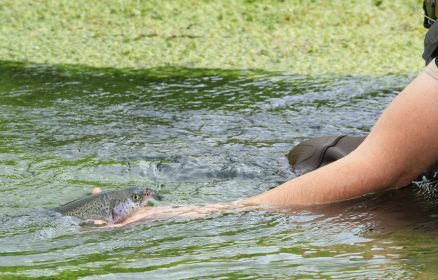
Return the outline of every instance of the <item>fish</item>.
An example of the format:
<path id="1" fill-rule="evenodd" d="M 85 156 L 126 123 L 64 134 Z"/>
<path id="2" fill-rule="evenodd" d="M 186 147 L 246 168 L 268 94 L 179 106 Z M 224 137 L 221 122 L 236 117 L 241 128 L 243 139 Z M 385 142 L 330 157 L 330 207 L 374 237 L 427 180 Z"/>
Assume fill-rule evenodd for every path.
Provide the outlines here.
<path id="1" fill-rule="evenodd" d="M 124 188 L 123 189 L 103 192 L 98 194 L 90 195 L 77 199 L 52 209 L 54 211 L 66 216 L 73 216 L 85 221 L 85 224 L 89 224 L 90 221 L 102 221 L 108 224 L 115 224 L 123 222 L 128 217 L 145 205 L 152 199 L 161 200 L 161 196 L 157 194 L 151 189 L 140 186 Z"/>

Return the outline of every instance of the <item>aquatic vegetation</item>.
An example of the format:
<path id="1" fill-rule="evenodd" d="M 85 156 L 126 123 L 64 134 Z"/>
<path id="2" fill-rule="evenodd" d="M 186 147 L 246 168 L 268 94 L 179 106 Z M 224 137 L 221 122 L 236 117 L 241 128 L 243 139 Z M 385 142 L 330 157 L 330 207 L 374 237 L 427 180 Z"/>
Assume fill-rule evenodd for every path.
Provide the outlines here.
<path id="1" fill-rule="evenodd" d="M 6 60 L 53 64 L 79 64 L 98 67 L 149 68 L 164 66 L 173 66 L 197 68 L 246 69 L 262 69 L 304 74 L 326 73 L 339 74 L 365 74 L 412 73 L 421 68 L 422 39 L 426 29 L 422 28 L 421 0 L 387 1 L 329 1 L 317 0 L 311 1 L 295 0 L 235 1 L 231 0 L 217 1 L 162 1 L 112 0 L 108 1 L 62 0 L 33 1 L 29 0 L 5 0 L 0 2 L 0 60 Z"/>

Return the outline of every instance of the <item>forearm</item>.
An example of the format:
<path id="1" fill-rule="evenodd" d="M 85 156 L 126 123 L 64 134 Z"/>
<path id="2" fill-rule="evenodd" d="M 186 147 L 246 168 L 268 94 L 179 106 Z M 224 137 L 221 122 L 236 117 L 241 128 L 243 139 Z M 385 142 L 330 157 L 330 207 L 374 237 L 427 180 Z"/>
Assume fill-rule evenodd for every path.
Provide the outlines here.
<path id="1" fill-rule="evenodd" d="M 351 156 L 349 156 L 316 170 L 289 181 L 269 191 L 253 197 L 244 200 L 243 203 L 250 205 L 261 205 L 285 207 L 290 207 L 312 205 L 328 203 L 345 200 L 357 197 L 384 189 L 389 186 L 384 177 L 379 174 L 373 172 L 372 168 L 363 161 Z"/>
<path id="2" fill-rule="evenodd" d="M 381 116 L 369 135 L 356 150 L 341 160 L 287 182 L 280 186 L 267 192 L 245 200 L 244 203 L 270 205 L 285 207 L 292 207 L 298 205 L 310 205 L 334 202 L 353 198 L 394 187 L 405 185 L 435 160 L 438 156 L 438 142 L 436 138 L 438 131 L 438 81 L 423 72 L 404 90 L 399 94 Z"/>

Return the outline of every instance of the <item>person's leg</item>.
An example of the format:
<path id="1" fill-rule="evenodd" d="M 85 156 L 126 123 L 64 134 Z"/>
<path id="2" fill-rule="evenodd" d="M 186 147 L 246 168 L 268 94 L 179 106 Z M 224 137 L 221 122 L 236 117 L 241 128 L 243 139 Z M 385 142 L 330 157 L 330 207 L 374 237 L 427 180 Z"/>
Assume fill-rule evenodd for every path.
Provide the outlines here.
<path id="1" fill-rule="evenodd" d="M 339 136 L 327 136 L 311 138 L 304 141 L 293 147 L 287 155 L 288 160 L 292 170 L 302 174 L 309 172 L 333 162 L 344 157 L 353 151 L 362 143 L 366 136 L 350 136 L 343 135 Z"/>

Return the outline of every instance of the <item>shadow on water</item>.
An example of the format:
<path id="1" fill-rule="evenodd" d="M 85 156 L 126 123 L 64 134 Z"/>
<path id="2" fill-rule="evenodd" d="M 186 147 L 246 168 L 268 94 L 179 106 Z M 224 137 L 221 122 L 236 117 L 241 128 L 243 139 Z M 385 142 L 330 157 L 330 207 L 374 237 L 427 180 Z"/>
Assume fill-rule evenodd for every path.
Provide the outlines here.
<path id="1" fill-rule="evenodd" d="M 0 66 L 2 86 L 4 90 L 15 89 L 16 93 L 3 101 L 7 104 L 25 106 L 32 106 L 37 104 L 43 107 L 51 105 L 59 98 L 79 97 L 85 99 L 90 99 L 102 106 L 135 100 L 152 104 L 158 109 L 168 108 L 182 110 L 210 109 L 225 108 L 229 110 L 247 108 L 256 108 L 258 104 L 269 98 L 282 98 L 282 93 L 275 90 L 287 85 L 293 94 L 300 94 L 307 90 L 316 87 L 309 76 L 293 77 L 293 83 L 289 82 L 292 77 L 280 75 L 273 77 L 270 72 L 251 70 L 236 71 L 215 69 L 199 69 L 164 67 L 138 70 L 128 69 L 94 68 L 83 66 L 61 65 L 57 67 L 42 65 L 30 65 L 13 62 L 0 62 Z M 318 89 L 335 81 L 335 77 L 318 78 Z M 30 93 L 25 90 L 30 85 L 40 85 Z M 48 93 L 47 88 L 57 87 L 58 93 Z M 64 91 L 73 87 L 75 91 Z M 324 103 L 324 100 L 314 101 Z M 270 83 L 274 78 L 275 84 Z"/>
<path id="2" fill-rule="evenodd" d="M 130 69 L 94 68 L 85 66 L 65 65 L 52 66 L 48 65 L 32 65 L 16 62 L 0 61 L 1 81 L 2 90 L 15 90 L 15 94 L 8 95 L 1 103 L 24 106 L 49 106 L 59 98 L 79 97 L 92 100 L 100 105 L 129 102 L 134 98 L 139 101 L 147 102 L 159 108 L 176 108 L 180 110 L 212 109 L 221 108 L 229 110 L 248 109 L 274 109 L 278 107 L 290 105 L 302 105 L 307 102 L 317 108 L 327 106 L 339 106 L 346 105 L 346 100 L 336 100 L 336 92 L 349 97 L 348 104 L 355 99 L 361 99 L 393 92 L 396 80 L 403 82 L 407 77 L 391 76 L 384 77 L 374 89 L 369 86 L 377 77 L 364 77 L 346 76 L 341 79 L 337 76 L 327 76 L 312 77 L 308 75 L 299 76 L 258 70 L 236 70 L 200 69 L 165 67 L 138 70 Z M 393 81 L 385 84 L 391 88 L 382 89 L 383 83 L 389 79 Z M 275 102 L 269 106 L 261 103 L 271 99 Z M 31 85 L 37 86 L 30 93 L 25 90 Z M 57 88 L 57 92 L 48 92 L 47 88 Z M 367 94 L 363 96 L 363 89 L 364 85 L 367 89 Z M 287 88 L 288 97 L 283 96 Z M 354 88 L 356 92 L 346 92 Z M 303 93 L 310 98 L 302 97 Z M 74 91 L 66 90 L 73 87 Z M 104 93 L 112 95 L 107 97 Z M 395 90 L 400 90 L 398 85 Z"/>
<path id="3" fill-rule="evenodd" d="M 414 188 L 392 192 L 345 203 L 284 213 L 257 211 L 234 213 L 203 219 L 158 221 L 109 231 L 82 232 L 74 220 L 35 209 L 50 208 L 80 196 L 94 186 L 110 189 L 133 185 L 159 186 L 168 203 L 185 205 L 228 201 L 253 195 L 294 177 L 284 156 L 291 147 L 306 137 L 339 134 L 361 135 L 366 134 L 385 106 L 409 81 L 411 77 L 300 76 L 259 71 L 229 71 L 202 69 L 163 68 L 140 70 L 101 69 L 67 65 L 58 66 L 30 65 L 13 62 L 0 62 L 0 217 L 0 277 L 32 276 L 39 277 L 126 279 L 234 278 L 397 278 L 421 276 L 438 276 L 434 263 L 436 259 L 436 199 L 422 196 Z"/>

